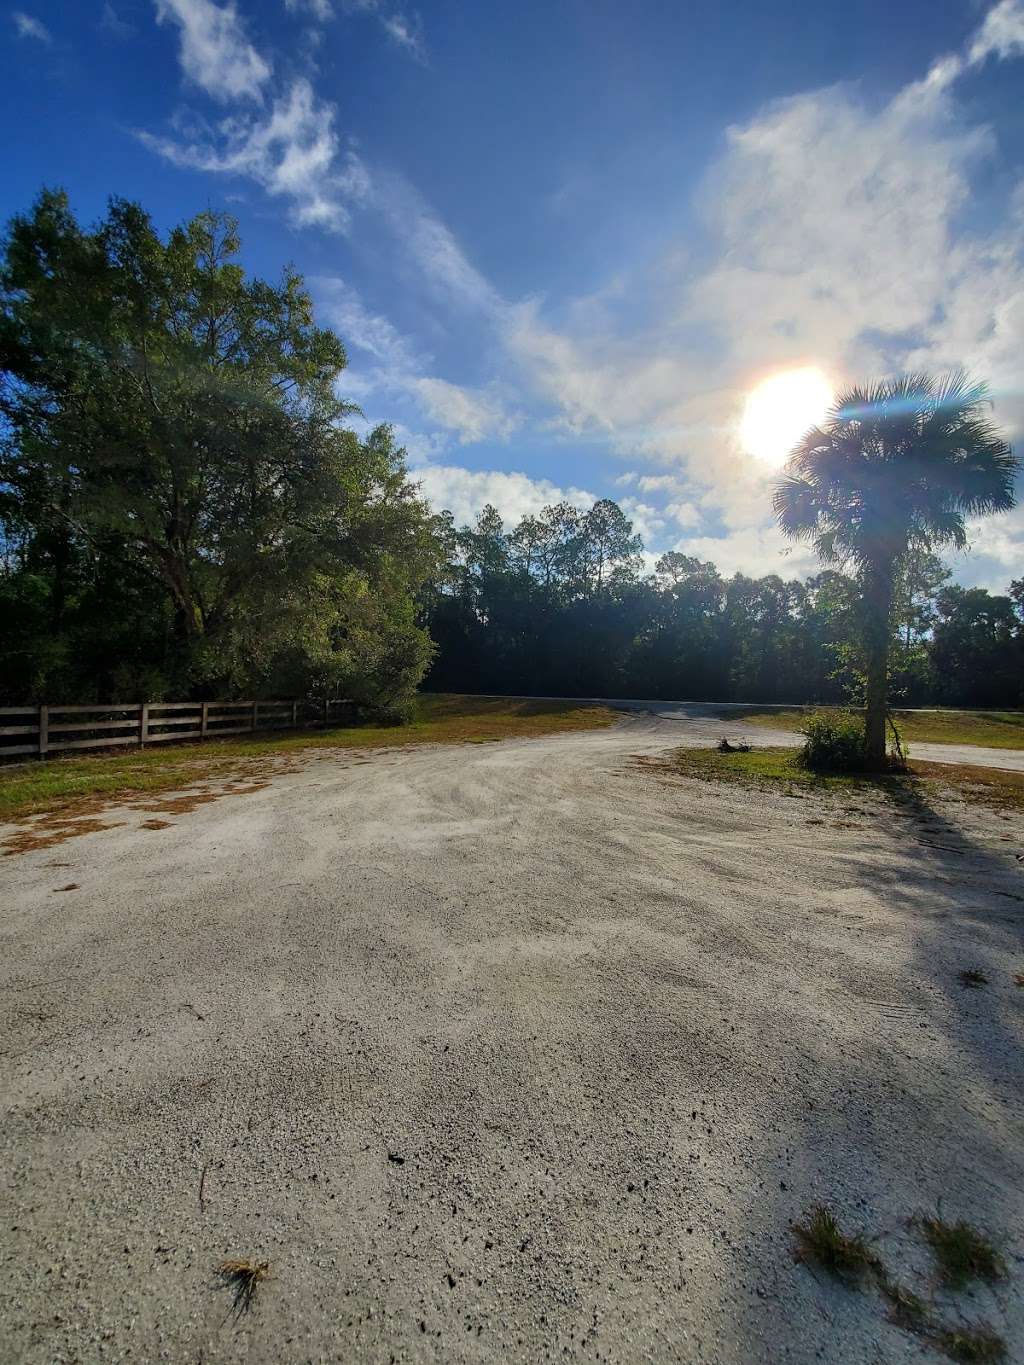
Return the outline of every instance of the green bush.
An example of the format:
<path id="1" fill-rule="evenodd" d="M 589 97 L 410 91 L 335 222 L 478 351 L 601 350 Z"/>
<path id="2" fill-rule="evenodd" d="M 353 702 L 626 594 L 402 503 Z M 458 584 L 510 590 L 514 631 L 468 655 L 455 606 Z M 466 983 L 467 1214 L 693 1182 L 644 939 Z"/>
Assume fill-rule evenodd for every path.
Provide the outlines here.
<path id="1" fill-rule="evenodd" d="M 812 713 L 799 731 L 806 737 L 797 761 L 807 769 L 855 772 L 865 768 L 864 737 L 864 718 L 850 711 L 831 710 Z"/>

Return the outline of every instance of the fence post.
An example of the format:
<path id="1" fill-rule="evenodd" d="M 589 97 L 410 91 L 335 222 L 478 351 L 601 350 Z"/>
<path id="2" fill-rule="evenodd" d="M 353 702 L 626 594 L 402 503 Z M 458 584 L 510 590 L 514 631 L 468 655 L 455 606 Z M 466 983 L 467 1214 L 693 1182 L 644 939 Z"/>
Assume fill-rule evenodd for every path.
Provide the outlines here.
<path id="1" fill-rule="evenodd" d="M 324 705 L 324 722 L 325 726 L 329 726 L 330 722 L 330 700 L 325 700 Z"/>
<path id="2" fill-rule="evenodd" d="M 293 700 L 291 710 L 291 724 L 292 728 L 297 728 L 298 701 Z"/>
<path id="3" fill-rule="evenodd" d="M 257 728 L 258 706 L 259 705 L 258 701 L 253 701 L 252 708 L 251 728 L 254 732 Z"/>
<path id="4" fill-rule="evenodd" d="M 39 755 L 40 759 L 45 758 L 47 752 L 48 746 L 49 706 L 41 704 L 39 707 Z"/>
<path id="5" fill-rule="evenodd" d="M 140 747 L 144 745 L 148 738 L 149 720 L 149 706 L 146 702 L 140 705 L 140 735 L 139 739 Z"/>
<path id="6" fill-rule="evenodd" d="M 203 739 L 207 737 L 208 729 L 208 723 L 209 703 L 204 701 L 201 705 L 200 738 Z"/>

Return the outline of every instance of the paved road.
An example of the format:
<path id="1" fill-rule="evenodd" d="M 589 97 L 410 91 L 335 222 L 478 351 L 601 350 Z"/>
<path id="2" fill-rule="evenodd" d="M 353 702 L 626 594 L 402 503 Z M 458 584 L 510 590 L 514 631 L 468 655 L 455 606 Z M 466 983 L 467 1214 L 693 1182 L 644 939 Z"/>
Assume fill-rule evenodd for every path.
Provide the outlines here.
<path id="1" fill-rule="evenodd" d="M 887 1322 L 877 1295 L 839 1290 L 792 1261 L 789 1222 L 823 1200 L 872 1238 L 893 1272 L 930 1297 L 929 1262 L 902 1220 L 923 1207 L 974 1220 L 1000 1240 L 1012 1272 L 1007 1286 L 935 1302 L 945 1317 L 989 1318 L 1021 1356 L 1024 1213 L 1024 1033 L 1020 991 L 1024 829 L 1019 818 L 865 799 L 788 798 L 676 780 L 655 764 L 681 738 L 678 722 L 633 715 L 610 730 L 501 744 L 304 755 L 261 773 L 267 785 L 242 796 L 211 785 L 197 809 L 115 807 L 95 817 L 110 827 L 0 861 L 0 1360 L 15 1362 L 540 1362 L 918 1362 L 922 1345 Z M 227 1254 L 270 1259 L 271 1273 L 248 1314 L 235 1320 L 211 1270 Z M 983 970 L 989 986 L 965 991 L 957 973 Z"/>

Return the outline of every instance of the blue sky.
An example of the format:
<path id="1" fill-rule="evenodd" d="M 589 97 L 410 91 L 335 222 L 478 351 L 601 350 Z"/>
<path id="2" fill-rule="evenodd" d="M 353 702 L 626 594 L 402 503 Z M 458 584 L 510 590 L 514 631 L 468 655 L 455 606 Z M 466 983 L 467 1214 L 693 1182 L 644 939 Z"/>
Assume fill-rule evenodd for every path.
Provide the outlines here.
<path id="1" fill-rule="evenodd" d="M 634 519 L 652 553 L 677 548 L 714 560 L 726 571 L 803 573 L 813 566 L 803 551 L 784 552 L 767 510 L 779 440 L 771 441 L 775 388 L 752 410 L 749 397 L 765 379 L 794 370 L 834 386 L 904 368 L 966 366 L 991 384 L 997 417 L 1019 443 L 1024 423 L 1024 0 L 709 4 L 572 0 L 448 0 L 415 8 L 388 0 L 22 0 L 3 16 L 2 78 L 9 136 L 1 205 L 5 216 L 27 208 L 42 184 L 65 186 L 80 217 L 93 221 L 113 193 L 140 200 L 163 229 L 210 205 L 239 217 L 247 268 L 271 276 L 290 260 L 307 276 L 323 320 L 337 327 L 350 352 L 343 388 L 373 421 L 393 422 L 429 499 L 465 520 L 489 500 L 510 520 L 558 498 L 616 497 Z M 972 528 L 973 551 L 956 562 L 957 577 L 999 588 L 1024 571 L 1024 511 Z M 786 389 L 787 415 L 804 390 Z"/>

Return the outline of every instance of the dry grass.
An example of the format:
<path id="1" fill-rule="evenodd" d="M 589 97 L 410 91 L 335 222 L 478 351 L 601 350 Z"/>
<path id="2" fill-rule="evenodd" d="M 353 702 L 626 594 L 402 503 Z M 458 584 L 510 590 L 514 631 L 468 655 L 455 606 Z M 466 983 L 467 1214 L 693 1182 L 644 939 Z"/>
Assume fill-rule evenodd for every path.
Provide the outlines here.
<path id="1" fill-rule="evenodd" d="M 911 772 L 926 779 L 938 781 L 954 788 L 966 801 L 989 806 L 994 809 L 1024 812 L 1024 773 L 965 765 L 944 764 L 915 760 L 910 763 Z"/>
<path id="2" fill-rule="evenodd" d="M 227 1286 L 234 1291 L 233 1309 L 237 1313 L 247 1312 L 250 1308 L 259 1283 L 269 1275 L 270 1261 L 257 1261 L 245 1258 L 228 1258 L 219 1262 L 216 1268 L 217 1273 Z"/>
<path id="3" fill-rule="evenodd" d="M 509 738 L 528 738 L 608 726 L 618 717 L 611 709 L 570 700 L 555 701 L 432 695 L 419 698 L 415 718 L 404 726 L 353 726 L 322 731 L 284 732 L 237 739 L 152 747 L 0 768 L 0 821 L 13 821 L 40 814 L 80 819 L 117 802 L 173 791 L 180 792 L 215 781 L 223 788 L 216 796 L 206 792 L 176 798 L 173 812 L 163 803 L 152 802 L 145 808 L 154 813 L 178 813 L 223 795 L 260 790 L 260 779 L 312 749 L 369 749 L 435 743 L 487 742 Z M 87 829 L 53 830 L 45 843 L 25 835 L 24 847 L 46 847 Z"/>

